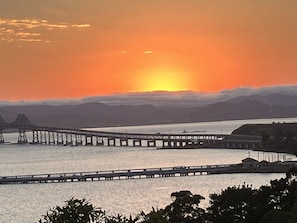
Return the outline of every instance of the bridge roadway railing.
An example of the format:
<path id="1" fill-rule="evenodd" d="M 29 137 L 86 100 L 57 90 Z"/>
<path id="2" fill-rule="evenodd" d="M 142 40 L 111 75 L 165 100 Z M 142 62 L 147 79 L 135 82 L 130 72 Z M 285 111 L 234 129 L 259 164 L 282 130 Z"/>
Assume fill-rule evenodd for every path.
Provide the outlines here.
<path id="1" fill-rule="evenodd" d="M 178 166 L 172 167 L 150 168 L 127 169 L 121 170 L 92 171 L 80 172 L 55 173 L 43 174 L 36 174 L 12 176 L 4 176 L 0 177 L 0 184 L 16 184 L 39 183 L 50 183 L 69 182 L 92 181 L 113 180 L 136 179 L 157 178 L 168 177 L 189 176 L 213 174 L 249 173 L 286 173 L 292 166 L 296 167 L 297 163 L 289 164 L 285 162 L 275 162 L 268 165 L 261 165 L 261 164 L 250 166 L 243 165 L 242 163 L 238 164 L 207 165 L 197 166 Z"/>
<path id="2" fill-rule="evenodd" d="M 224 169 L 228 169 L 229 165 L 223 164 L 225 165 L 215 165 L 193 166 L 164 167 L 160 168 L 148 168 L 136 169 L 114 170 L 98 171 L 76 172 L 61 173 L 39 174 L 22 175 L 14 176 L 4 176 L 0 177 L 0 184 L 14 184 L 37 183 L 43 183 L 66 182 L 72 182 L 102 180 L 125 179 L 132 179 L 136 178 L 140 179 L 144 178 L 167 177 L 179 176 L 183 176 L 208 174 L 215 171 L 223 171 Z"/>
<path id="3" fill-rule="evenodd" d="M 49 131 L 62 133 L 69 134 L 88 135 L 105 137 L 124 138 L 138 139 L 151 140 L 149 139 L 155 140 L 172 139 L 181 140 L 186 139 L 184 140 L 191 139 L 199 139 L 204 140 L 202 139 L 228 140 L 232 141 L 236 140 L 240 140 L 244 141 L 249 140 L 253 140 L 257 141 L 262 138 L 258 136 L 242 135 L 219 134 L 190 134 L 186 133 L 180 134 L 172 134 L 150 133 L 133 133 L 113 132 L 99 131 L 79 129 L 61 128 L 52 127 L 30 126 L 23 126 L 22 128 L 33 131 Z"/>
<path id="4" fill-rule="evenodd" d="M 22 128 L 33 131 L 33 130 L 38 131 L 50 131 L 62 133 L 86 135 L 100 136 L 107 137 L 122 138 L 141 139 L 148 140 L 153 139 L 157 140 L 168 139 L 199 139 L 212 138 L 221 139 L 230 135 L 226 134 L 171 134 L 149 133 L 131 133 L 115 132 L 97 131 L 91 130 L 63 128 L 50 127 L 32 126 L 23 126 Z"/>
<path id="5" fill-rule="evenodd" d="M 234 135 L 222 134 L 194 134 L 184 133 L 180 134 L 140 133 L 132 133 L 114 132 L 98 131 L 82 129 L 61 128 L 30 125 L 17 125 L 15 124 L 11 125 L 1 126 L 1 130 L 12 128 L 19 129 L 19 133 L 18 144 L 28 143 L 26 135 L 27 131 L 33 131 L 33 137 L 32 144 L 45 144 L 88 145 L 99 145 L 118 146 L 116 145 L 125 146 L 145 146 L 141 141 L 146 141 L 146 146 L 151 147 L 157 147 L 157 141 L 163 147 L 169 148 L 182 147 L 191 145 L 196 146 L 203 146 L 224 147 L 231 148 L 235 147 L 246 148 L 255 148 L 261 146 L 261 137 L 257 136 Z M 0 134 L 1 138 L 0 140 L 3 144 L 4 140 L 2 133 Z M 130 143 L 129 144 L 129 140 L 134 142 Z M 56 134 L 63 134 L 60 136 Z"/>
<path id="6" fill-rule="evenodd" d="M 55 127 L 35 126 L 31 126 L 21 125 L 19 126 L 15 125 L 13 126 L 6 126 L 5 129 L 11 128 L 22 129 L 33 131 L 47 131 L 72 134 L 88 135 L 99 136 L 109 137 L 122 138 L 127 138 L 127 137 L 143 139 L 153 139 L 160 140 L 165 138 L 168 139 L 216 139 L 221 140 L 227 138 L 231 140 L 233 139 L 252 140 L 258 140 L 260 136 L 241 135 L 219 134 L 191 134 L 187 133 L 179 134 L 172 134 L 150 133 L 134 133 L 112 132 L 101 131 L 89 130 L 80 129 L 64 128 Z"/>

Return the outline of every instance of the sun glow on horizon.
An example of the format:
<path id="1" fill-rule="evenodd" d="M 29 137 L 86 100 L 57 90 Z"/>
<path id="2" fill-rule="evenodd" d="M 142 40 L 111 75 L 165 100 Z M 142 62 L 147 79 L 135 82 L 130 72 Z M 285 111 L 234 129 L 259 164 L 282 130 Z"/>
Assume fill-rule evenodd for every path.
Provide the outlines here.
<path id="1" fill-rule="evenodd" d="M 174 70 L 151 70 L 144 72 L 144 74 L 139 77 L 138 80 L 137 87 L 137 91 L 145 92 L 156 91 L 170 91 L 170 92 L 187 90 L 190 88 L 187 85 L 188 80 L 187 79 L 187 75 L 183 72 L 178 71 Z"/>

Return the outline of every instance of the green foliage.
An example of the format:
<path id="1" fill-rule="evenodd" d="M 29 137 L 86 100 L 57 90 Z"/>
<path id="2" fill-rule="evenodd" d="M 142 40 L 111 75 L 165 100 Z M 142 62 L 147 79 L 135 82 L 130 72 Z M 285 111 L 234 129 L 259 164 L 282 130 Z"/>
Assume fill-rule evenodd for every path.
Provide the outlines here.
<path id="1" fill-rule="evenodd" d="M 128 218 L 120 214 L 115 215 L 117 216 L 105 216 L 104 219 L 104 223 L 136 223 L 138 219 L 138 218 L 137 216 L 134 220 L 131 215 L 129 218 Z"/>
<path id="2" fill-rule="evenodd" d="M 197 223 L 204 222 L 205 218 L 205 210 L 199 207 L 199 204 L 202 199 L 204 199 L 202 196 L 198 195 L 194 195 L 189 191 L 180 191 L 178 192 L 172 193 L 171 195 L 175 200 L 165 208 L 165 211 L 168 216 L 169 220 L 170 223 L 188 223 L 195 222 Z"/>
<path id="3" fill-rule="evenodd" d="M 210 221 L 214 223 L 227 222 L 239 222 L 255 222 L 255 209 L 254 209 L 257 204 L 256 194 L 257 190 L 253 189 L 250 187 L 243 186 L 241 187 L 229 187 L 220 194 L 211 194 L 210 197 L 211 201 L 210 202 L 211 205 L 208 209 Z"/>
<path id="4" fill-rule="evenodd" d="M 131 216 L 128 218 L 122 215 L 118 214 L 114 216 L 108 216 L 105 211 L 103 211 L 99 208 L 94 207 L 94 206 L 84 199 L 77 199 L 71 198 L 70 200 L 66 201 L 64 207 L 57 206 L 53 208 L 42 217 L 44 218 L 39 220 L 39 223 L 136 223 L 139 218 L 137 216 L 134 220 Z"/>
<path id="5" fill-rule="evenodd" d="M 84 199 L 80 200 L 81 199 L 77 199 L 71 198 L 70 200 L 66 201 L 65 200 L 66 205 L 62 207 L 58 206 L 50 210 L 47 214 L 42 217 L 44 218 L 39 220 L 39 223 L 99 223 L 102 218 L 104 214 L 104 212 L 100 209 L 93 207 L 94 206 Z"/>
<path id="6" fill-rule="evenodd" d="M 282 211 L 278 210 L 272 210 L 268 212 L 262 217 L 262 218 L 260 222 L 261 223 L 288 223 L 288 214 Z"/>
<path id="7" fill-rule="evenodd" d="M 153 207 L 152 210 L 152 211 L 147 214 L 146 214 L 143 212 L 142 211 L 140 215 L 142 219 L 141 223 L 169 223 L 166 212 L 163 209 L 159 210 L 157 209 L 156 211 Z"/>
<path id="8" fill-rule="evenodd" d="M 250 223 L 269 222 L 273 217 L 274 222 L 296 222 L 297 216 L 297 205 L 296 201 L 297 183 L 293 177 L 296 176 L 295 169 L 293 169 L 291 173 L 287 173 L 287 177 L 271 181 L 269 186 L 263 186 L 258 189 L 253 189 L 244 185 L 241 187 L 229 187 L 221 192 L 220 194 L 214 194 L 210 195 L 210 206 L 208 209 L 208 220 L 213 223 L 235 222 Z"/>
<path id="9" fill-rule="evenodd" d="M 297 221 L 297 199 L 295 199 L 294 205 L 290 213 L 289 214 L 289 218 L 288 223 L 296 223 Z M 297 191 L 295 192 L 296 194 L 297 192 Z"/>

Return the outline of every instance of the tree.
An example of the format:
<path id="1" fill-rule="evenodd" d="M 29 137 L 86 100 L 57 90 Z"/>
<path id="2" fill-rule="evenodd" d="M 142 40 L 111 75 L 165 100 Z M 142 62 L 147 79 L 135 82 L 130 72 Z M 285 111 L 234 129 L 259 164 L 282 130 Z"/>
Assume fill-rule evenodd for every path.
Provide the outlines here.
<path id="1" fill-rule="evenodd" d="M 229 187 L 221 192 L 221 194 L 210 194 L 210 207 L 208 207 L 209 220 L 214 223 L 235 222 L 249 222 L 253 223 L 258 222 L 253 214 L 258 201 L 256 199 L 257 190 L 253 189 L 250 187 L 244 185 L 240 187 Z"/>
<path id="2" fill-rule="evenodd" d="M 282 211 L 278 210 L 272 210 L 268 212 L 262 217 L 262 218 L 260 222 L 261 223 L 288 223 L 288 214 Z"/>
<path id="3" fill-rule="evenodd" d="M 43 219 L 39 219 L 39 223 L 98 223 L 102 222 L 103 217 L 106 213 L 99 208 L 94 207 L 94 206 L 84 199 L 76 199 L 72 198 L 69 200 L 64 202 L 66 203 L 64 207 L 57 206 L 45 214 L 47 215 L 43 215 Z"/>
<path id="4" fill-rule="evenodd" d="M 287 177 L 276 180 L 272 180 L 269 185 L 260 187 L 259 189 L 253 189 L 244 185 L 241 187 L 229 187 L 221 192 L 220 194 L 210 194 L 210 206 L 207 208 L 209 220 L 213 223 L 238 222 L 247 223 L 272 222 L 296 222 L 297 216 L 297 180 L 296 182 L 297 169 L 293 168 L 287 173 Z"/>
<path id="5" fill-rule="evenodd" d="M 137 216 L 134 220 L 131 215 L 129 218 L 128 218 L 120 214 L 118 214 L 114 216 L 105 216 L 104 219 L 104 223 L 136 223 L 139 218 Z"/>
<path id="6" fill-rule="evenodd" d="M 170 223 L 193 223 L 191 222 L 200 223 L 205 222 L 205 210 L 199 207 L 200 201 L 205 198 L 199 195 L 194 195 L 189 191 L 180 191 L 178 192 L 172 193 L 171 196 L 175 199 L 172 203 L 165 207 L 165 211 L 168 217 Z"/>
<path id="7" fill-rule="evenodd" d="M 297 199 L 295 199 L 294 205 L 290 213 L 289 214 L 289 219 L 288 223 L 296 223 L 297 221 Z"/>
<path id="8" fill-rule="evenodd" d="M 152 207 L 152 211 L 147 214 L 146 214 L 143 212 L 142 211 L 140 215 L 142 218 L 141 223 L 169 223 L 169 221 L 167 219 L 165 211 L 162 209 L 158 210 L 158 209 L 156 210 L 153 208 Z"/>

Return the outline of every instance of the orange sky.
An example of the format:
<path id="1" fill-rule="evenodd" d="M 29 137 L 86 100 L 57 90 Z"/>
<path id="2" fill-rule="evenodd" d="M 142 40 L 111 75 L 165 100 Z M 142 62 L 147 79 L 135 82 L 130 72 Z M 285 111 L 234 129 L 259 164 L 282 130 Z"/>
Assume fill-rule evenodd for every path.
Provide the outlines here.
<path id="1" fill-rule="evenodd" d="M 0 100 L 10 100 L 85 97 L 85 96 L 109 94 L 120 92 L 135 92 L 160 90 L 177 91 L 182 90 L 205 91 L 216 91 L 245 86 L 256 87 L 274 85 L 297 84 L 297 1 L 291 0 L 240 0 L 212 0 L 208 1 L 186 0 L 127 0 L 123 1 L 107 0 L 48 0 L 42 1 L 28 0 L 24 1 L 12 0 L 0 2 Z"/>

